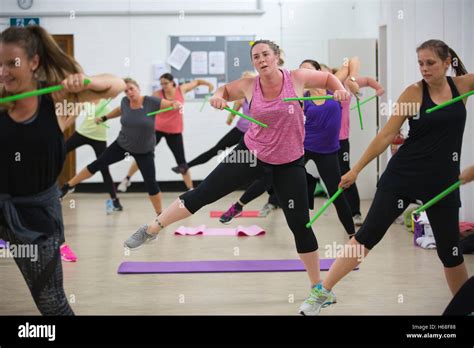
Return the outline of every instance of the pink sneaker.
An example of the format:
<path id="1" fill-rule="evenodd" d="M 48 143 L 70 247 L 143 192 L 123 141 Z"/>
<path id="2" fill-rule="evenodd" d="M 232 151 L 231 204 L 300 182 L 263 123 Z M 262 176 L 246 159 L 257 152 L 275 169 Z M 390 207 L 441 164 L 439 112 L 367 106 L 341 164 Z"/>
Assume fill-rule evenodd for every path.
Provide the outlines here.
<path id="1" fill-rule="evenodd" d="M 61 257 L 63 261 L 68 262 L 75 262 L 77 261 L 77 257 L 73 251 L 67 244 L 63 244 L 60 248 Z"/>

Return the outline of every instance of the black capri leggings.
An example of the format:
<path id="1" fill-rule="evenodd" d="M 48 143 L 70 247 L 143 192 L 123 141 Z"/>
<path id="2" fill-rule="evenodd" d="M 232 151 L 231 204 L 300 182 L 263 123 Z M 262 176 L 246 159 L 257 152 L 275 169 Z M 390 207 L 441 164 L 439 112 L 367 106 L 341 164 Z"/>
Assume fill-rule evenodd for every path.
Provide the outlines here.
<path id="1" fill-rule="evenodd" d="M 455 295 L 445 310 L 443 315 L 474 315 L 474 277 L 472 277 L 466 281 L 466 282 Z"/>
<path id="2" fill-rule="evenodd" d="M 246 204 L 257 198 L 267 191 L 271 190 L 272 178 L 267 175 L 263 175 L 258 178 L 253 182 L 250 185 L 239 199 L 241 203 Z"/>
<path id="3" fill-rule="evenodd" d="M 349 139 L 340 140 L 340 148 L 338 152 L 339 160 L 340 171 L 342 176 L 347 173 L 350 169 L 350 148 Z M 353 216 L 361 214 L 360 209 L 360 199 L 356 183 L 355 183 L 349 187 L 350 188 L 345 189 L 343 195 L 345 195 L 348 201 Z"/>
<path id="4" fill-rule="evenodd" d="M 115 141 L 106 149 L 98 159 L 87 166 L 87 169 L 93 174 L 100 170 L 102 170 L 112 164 L 128 158 L 130 156 L 134 157 L 141 172 L 149 195 L 152 196 L 158 194 L 160 190 L 156 179 L 154 159 L 154 152 L 151 152 L 143 154 L 130 153 L 118 145 L 117 141 Z"/>
<path id="5" fill-rule="evenodd" d="M 84 145 L 90 145 L 93 149 L 97 159 L 106 149 L 106 141 L 100 141 L 88 138 L 82 135 L 75 131 L 70 138 L 66 141 L 66 152 L 68 153 L 73 150 Z M 116 198 L 116 190 L 108 167 L 105 169 L 101 170 L 101 174 L 102 174 L 105 185 L 112 199 Z"/>
<path id="6" fill-rule="evenodd" d="M 166 141 L 168 146 L 172 152 L 178 166 L 178 168 L 181 174 L 185 174 L 188 170 L 188 164 L 186 163 L 184 149 L 183 138 L 181 133 L 175 134 L 167 133 L 156 131 L 156 144 L 157 146 L 163 137 L 164 137 Z"/>
<path id="7" fill-rule="evenodd" d="M 194 166 L 202 164 L 207 162 L 221 151 L 233 146 L 239 143 L 244 134 L 244 133 L 240 131 L 237 127 L 234 127 L 220 139 L 216 145 L 210 149 L 189 162 L 188 163 L 188 167 L 190 168 Z"/>
<path id="8" fill-rule="evenodd" d="M 212 203 L 234 191 L 244 184 L 254 180 L 263 175 L 271 175 L 273 188 L 281 204 L 289 227 L 293 233 L 298 253 L 308 253 L 318 249 L 317 241 L 312 229 L 305 226 L 309 219 L 306 179 L 306 174 L 303 157 L 290 163 L 279 165 L 272 165 L 259 161 L 240 161 L 234 159 L 250 158 L 251 154 L 242 140 L 237 147 L 213 170 L 195 190 L 187 192 L 180 196 L 186 208 L 193 214 L 205 205 Z"/>
<path id="9" fill-rule="evenodd" d="M 320 154 L 305 150 L 305 164 L 310 160 L 314 161 L 317 167 L 319 173 L 327 189 L 330 196 L 334 195 L 337 192 L 339 183 L 341 178 L 339 164 L 338 156 L 337 152 L 326 154 Z M 342 194 L 333 202 L 337 212 L 339 219 L 343 225 L 348 235 L 353 235 L 355 231 L 351 210 L 348 202 L 346 196 Z M 311 200 L 315 200 L 313 196 Z"/>
<path id="10" fill-rule="evenodd" d="M 402 197 L 395 193 L 382 191 L 377 189 L 375 196 L 364 223 L 355 235 L 356 240 L 370 250 L 381 240 L 388 229 L 397 217 L 401 215 L 412 200 L 407 197 Z M 460 265 L 464 261 L 462 253 L 459 248 L 459 207 L 443 206 L 441 202 L 434 205 L 426 210 L 427 215 L 435 238 L 438 256 L 445 267 L 454 267 Z"/>

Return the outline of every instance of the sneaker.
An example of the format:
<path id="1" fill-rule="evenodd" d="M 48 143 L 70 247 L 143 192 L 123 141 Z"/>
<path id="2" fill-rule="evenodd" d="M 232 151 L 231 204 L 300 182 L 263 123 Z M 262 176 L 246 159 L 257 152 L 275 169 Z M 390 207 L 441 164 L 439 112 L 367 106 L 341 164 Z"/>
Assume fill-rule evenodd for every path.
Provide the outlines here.
<path id="1" fill-rule="evenodd" d="M 328 197 L 328 194 L 324 188 L 320 183 L 319 181 L 318 181 L 315 187 L 315 189 L 314 193 L 313 193 L 315 197 Z"/>
<path id="2" fill-rule="evenodd" d="M 129 179 L 126 178 L 122 180 L 122 182 L 118 185 L 117 190 L 120 192 L 126 192 L 129 186 L 130 188 L 131 184 L 131 183 Z"/>
<path id="3" fill-rule="evenodd" d="M 70 187 L 67 183 L 63 185 L 61 189 L 60 199 L 62 200 L 66 195 L 75 191 L 75 187 Z"/>
<path id="4" fill-rule="evenodd" d="M 73 251 L 67 244 L 63 244 L 60 248 L 60 252 L 62 260 L 66 262 L 75 262 L 77 261 L 77 257 Z"/>
<path id="5" fill-rule="evenodd" d="M 146 225 L 141 226 L 137 231 L 124 242 L 125 247 L 134 250 L 132 249 L 137 249 L 146 243 L 154 240 L 157 238 L 157 234 L 155 234 L 151 235 L 146 232 L 148 228 L 148 224 L 144 224 Z"/>
<path id="6" fill-rule="evenodd" d="M 106 202 L 106 214 L 108 215 L 112 214 L 114 210 L 113 208 L 114 208 L 113 204 L 112 199 L 107 199 Z"/>
<path id="7" fill-rule="evenodd" d="M 357 214 L 353 216 L 353 221 L 355 226 L 361 226 L 363 224 L 363 220 L 360 214 Z"/>
<path id="8" fill-rule="evenodd" d="M 230 208 L 220 217 L 220 222 L 224 224 L 226 224 L 230 223 L 233 218 L 236 217 L 240 216 L 242 212 L 242 209 L 239 210 L 236 206 L 236 204 L 232 204 Z"/>
<path id="9" fill-rule="evenodd" d="M 118 198 L 114 198 L 116 199 L 112 199 L 113 207 L 113 211 L 123 211 L 123 207 L 120 202 Z"/>
<path id="10" fill-rule="evenodd" d="M 266 203 L 260 211 L 259 213 L 259 217 L 265 217 L 273 210 L 277 209 L 278 208 L 274 205 L 270 203 Z"/>
<path id="11" fill-rule="evenodd" d="M 180 174 L 180 171 L 179 166 L 174 166 L 176 167 L 172 167 L 171 169 L 174 173 L 179 174 Z"/>
<path id="12" fill-rule="evenodd" d="M 308 316 L 309 315 L 319 315 L 321 308 L 324 308 L 336 302 L 336 298 L 335 294 L 331 291 L 327 290 L 323 288 L 321 283 L 319 283 L 311 289 L 310 295 L 303 303 L 300 307 L 299 312 L 302 315 Z"/>

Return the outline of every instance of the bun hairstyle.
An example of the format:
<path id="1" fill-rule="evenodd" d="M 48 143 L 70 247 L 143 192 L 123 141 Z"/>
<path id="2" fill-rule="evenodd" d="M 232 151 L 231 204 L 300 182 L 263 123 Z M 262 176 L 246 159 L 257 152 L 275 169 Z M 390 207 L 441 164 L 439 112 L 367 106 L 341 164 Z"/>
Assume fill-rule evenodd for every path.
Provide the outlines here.
<path id="1" fill-rule="evenodd" d="M 173 75 L 169 73 L 166 73 L 162 75 L 161 74 L 160 79 L 165 79 L 173 83 L 173 86 L 176 87 L 176 84 L 174 80 L 174 76 Z"/>
<path id="2" fill-rule="evenodd" d="M 416 50 L 417 52 L 422 49 L 430 49 L 437 54 L 440 59 L 444 61 L 449 57 L 451 58 L 451 65 L 457 76 L 459 76 L 467 74 L 467 71 L 463 63 L 454 50 L 449 47 L 444 41 L 438 40 L 432 39 L 434 40 L 429 40 L 422 43 Z"/>
<path id="3" fill-rule="evenodd" d="M 285 62 L 283 57 L 284 53 L 283 52 L 277 44 L 272 41 L 268 40 L 257 40 L 252 44 L 250 52 L 250 56 L 252 53 L 253 47 L 254 47 L 259 44 L 267 44 L 270 48 L 279 58 L 278 62 L 278 66 L 283 66 Z"/>

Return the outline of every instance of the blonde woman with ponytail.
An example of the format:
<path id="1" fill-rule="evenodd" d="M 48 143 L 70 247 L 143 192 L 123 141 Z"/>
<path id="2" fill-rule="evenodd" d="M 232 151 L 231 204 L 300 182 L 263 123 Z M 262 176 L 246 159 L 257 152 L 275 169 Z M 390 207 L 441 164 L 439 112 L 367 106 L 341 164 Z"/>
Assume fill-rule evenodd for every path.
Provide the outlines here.
<path id="1" fill-rule="evenodd" d="M 65 157 L 65 149 L 62 130 L 68 119 L 68 114 L 57 114 L 56 103 L 73 103 L 89 101 L 101 98 L 113 98 L 125 89 L 125 84 L 122 79 L 108 74 L 93 76 L 86 76 L 79 64 L 71 57 L 64 53 L 46 31 L 37 25 L 26 27 L 11 27 L 0 33 L 0 80 L 2 84 L 0 97 L 19 94 L 45 87 L 61 84 L 65 87 L 61 92 L 18 100 L 12 103 L 0 105 L 0 158 L 2 165 L 0 173 L 0 237 L 12 245 L 25 247 L 31 251 L 29 258 L 16 257 L 15 260 L 31 292 L 39 312 L 44 315 L 74 315 L 64 292 L 61 261 L 59 247 L 64 241 L 64 229 L 58 190 L 56 181 L 62 169 Z M 91 81 L 88 85 L 83 84 L 86 78 Z"/>

